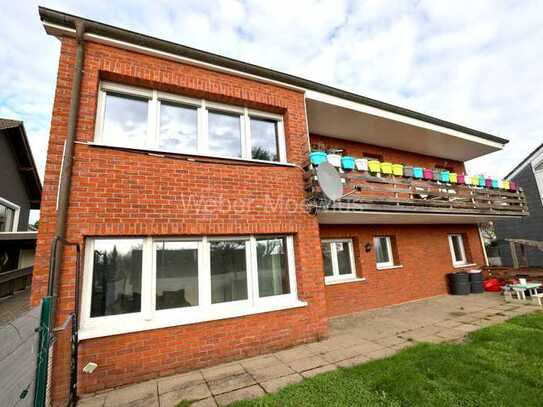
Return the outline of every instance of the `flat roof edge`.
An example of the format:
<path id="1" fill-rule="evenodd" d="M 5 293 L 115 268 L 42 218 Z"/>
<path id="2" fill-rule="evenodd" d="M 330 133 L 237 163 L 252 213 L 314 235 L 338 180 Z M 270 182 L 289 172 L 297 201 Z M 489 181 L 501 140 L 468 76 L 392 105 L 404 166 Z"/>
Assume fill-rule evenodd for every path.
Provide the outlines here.
<path id="1" fill-rule="evenodd" d="M 84 22 L 87 32 L 125 42 L 130 43 L 189 58 L 206 63 L 224 67 L 238 72 L 252 75 L 298 87 L 323 93 L 340 98 L 363 104 L 430 123 L 451 129 L 505 145 L 509 140 L 431 116 L 364 96 L 306 79 L 249 63 L 186 46 L 169 41 L 131 31 L 77 16 L 39 6 L 39 14 L 42 21 L 74 29 L 76 20 Z"/>

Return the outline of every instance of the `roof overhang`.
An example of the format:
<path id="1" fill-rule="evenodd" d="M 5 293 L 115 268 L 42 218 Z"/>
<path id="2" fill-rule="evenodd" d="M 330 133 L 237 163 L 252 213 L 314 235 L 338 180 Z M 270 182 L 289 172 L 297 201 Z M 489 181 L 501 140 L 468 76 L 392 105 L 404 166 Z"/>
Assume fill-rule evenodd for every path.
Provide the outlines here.
<path id="1" fill-rule="evenodd" d="M 488 216 L 477 214 L 442 214 L 420 213 L 407 213 L 342 211 L 335 210 L 331 211 L 319 211 L 317 214 L 317 219 L 320 224 L 478 224 L 487 222 L 492 220 L 508 218 L 514 219 L 517 217 L 499 216 Z"/>
<path id="2" fill-rule="evenodd" d="M 306 93 L 310 105 L 317 93 L 340 101 L 344 104 L 361 105 L 404 120 L 396 120 L 386 119 L 389 124 L 395 121 L 402 124 L 402 129 L 411 129 L 411 131 L 393 132 L 397 127 L 385 127 L 386 133 L 373 133 L 378 139 L 371 139 L 372 143 L 399 148 L 406 146 L 405 150 L 434 155 L 447 158 L 462 160 L 473 158 L 501 149 L 508 141 L 490 134 L 482 132 L 401 107 L 282 72 L 226 57 L 171 42 L 43 7 L 39 7 L 39 14 L 47 33 L 56 36 L 75 36 L 75 27 L 77 20 L 85 25 L 84 39 L 145 54 L 201 67 L 287 88 Z M 334 132 L 334 137 L 355 137 L 355 125 L 348 131 Z M 456 131 L 466 137 L 461 143 L 457 139 L 463 139 L 458 135 L 455 140 L 447 130 Z M 326 131 L 324 124 L 311 119 L 310 125 Z M 402 137 L 410 140 L 403 140 L 399 145 L 394 138 L 387 141 L 387 137 Z M 429 137 L 439 133 L 448 137 Z M 438 143 L 439 147 L 431 148 L 432 143 Z M 320 121 L 327 121 L 328 117 L 322 117 Z M 361 118 L 360 111 L 354 117 Z M 376 122 L 384 122 L 382 117 Z M 372 115 L 365 111 L 366 116 Z M 384 136 L 389 133 L 394 136 Z M 414 140 L 409 139 L 414 136 Z"/>
<path id="3" fill-rule="evenodd" d="M 37 237 L 37 231 L 26 231 L 24 232 L 1 232 L 0 235 L 0 241 L 36 241 Z"/>
<path id="4" fill-rule="evenodd" d="M 454 129 L 449 127 L 364 104 L 339 98 L 315 91 L 306 91 L 307 116 L 309 132 L 315 134 L 402 150 L 437 157 L 460 161 L 466 161 L 502 149 L 505 144 L 504 140 L 492 140 L 462 129 Z"/>

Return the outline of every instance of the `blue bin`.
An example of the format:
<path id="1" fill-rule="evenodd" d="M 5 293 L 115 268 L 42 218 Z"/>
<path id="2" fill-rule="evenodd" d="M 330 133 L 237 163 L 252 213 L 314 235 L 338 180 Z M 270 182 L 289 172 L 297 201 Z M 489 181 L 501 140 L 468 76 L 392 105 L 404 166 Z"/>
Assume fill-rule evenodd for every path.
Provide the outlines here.
<path id="1" fill-rule="evenodd" d="M 441 171 L 440 176 L 440 181 L 448 183 L 450 180 L 449 175 L 449 171 Z"/>
<path id="2" fill-rule="evenodd" d="M 415 178 L 422 179 L 423 177 L 423 168 L 419 167 L 413 167 L 413 177 Z"/>
<path id="3" fill-rule="evenodd" d="M 484 176 L 479 176 L 479 186 L 481 187 L 485 187 L 485 185 L 486 185 Z"/>
<path id="4" fill-rule="evenodd" d="M 311 152 L 309 155 L 310 160 L 313 165 L 318 165 L 327 160 L 327 155 L 325 152 L 319 151 L 314 151 L 316 152 Z"/>
<path id="5" fill-rule="evenodd" d="M 353 157 L 347 156 L 343 156 L 341 159 L 342 168 L 346 170 L 354 170 L 355 166 L 355 161 Z"/>

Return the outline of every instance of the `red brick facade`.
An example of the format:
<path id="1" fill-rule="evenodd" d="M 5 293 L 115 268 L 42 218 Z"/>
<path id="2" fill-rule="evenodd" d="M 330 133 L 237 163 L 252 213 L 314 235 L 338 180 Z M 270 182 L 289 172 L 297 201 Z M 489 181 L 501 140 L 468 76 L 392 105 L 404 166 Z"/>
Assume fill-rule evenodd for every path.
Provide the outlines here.
<path id="1" fill-rule="evenodd" d="M 79 367 L 91 361 L 99 365 L 94 375 L 79 375 L 79 393 L 85 393 L 230 360 L 319 339 L 327 334 L 327 317 L 409 300 L 445 293 L 444 273 L 451 272 L 447 233 L 459 231 L 467 234 L 474 263 L 483 262 L 481 248 L 475 226 L 322 226 L 299 204 L 304 199 L 303 174 L 301 167 L 251 164 L 219 160 L 215 163 L 187 161 L 181 157 L 165 157 L 90 145 L 76 144 L 67 225 L 67 240 L 83 245 L 87 236 L 171 236 L 285 233 L 294 235 L 298 297 L 309 304 L 305 307 L 236 318 L 85 340 L 79 343 Z M 80 143 L 93 141 L 99 81 L 104 79 L 283 114 L 288 161 L 301 166 L 309 150 L 303 94 L 292 90 L 93 43 L 87 41 L 76 138 Z M 47 288 L 50 243 L 54 234 L 58 180 L 67 125 L 76 41 L 64 37 L 62 44 L 47 161 L 32 296 L 33 305 L 39 303 Z M 327 237 L 354 237 L 358 270 L 367 281 L 324 287 L 320 236 Z M 396 235 L 403 269 L 376 271 L 373 252 L 363 253 L 361 246 L 377 232 Z M 75 257 L 73 248 L 67 248 L 61 268 L 57 324 L 61 324 L 74 306 L 75 280 Z M 53 398 L 61 399 L 67 396 L 69 377 L 69 334 L 61 333 L 55 348 L 53 376 Z M 387 159 L 423 165 L 437 159 L 394 150 L 348 143 L 349 150 L 379 151 Z M 181 198 L 193 197 L 192 206 Z M 454 163 L 455 168 L 462 169 L 463 163 Z"/>

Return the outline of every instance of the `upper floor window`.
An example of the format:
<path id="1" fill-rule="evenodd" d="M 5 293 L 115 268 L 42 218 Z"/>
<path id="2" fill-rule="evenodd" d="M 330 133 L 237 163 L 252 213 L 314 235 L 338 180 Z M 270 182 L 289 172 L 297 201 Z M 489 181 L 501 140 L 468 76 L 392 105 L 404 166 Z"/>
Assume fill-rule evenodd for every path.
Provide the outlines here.
<path id="1" fill-rule="evenodd" d="M 96 125 L 95 141 L 101 144 L 158 151 L 277 162 L 286 162 L 286 153 L 283 122 L 282 116 L 241 107 L 221 104 L 199 99 L 194 99 L 162 92 L 106 82 L 101 82 L 100 87 Z"/>
<path id="2" fill-rule="evenodd" d="M 543 199 L 543 158 L 537 163 L 533 163 L 535 164 L 533 167 L 534 172 L 536 180 L 536 182 L 539 192 L 541 199 Z"/>
<path id="3" fill-rule="evenodd" d="M 394 236 L 375 236 L 374 239 L 374 247 L 376 258 L 376 263 L 377 269 L 383 269 L 400 267 L 396 247 L 396 241 Z"/>
<path id="4" fill-rule="evenodd" d="M 0 198 L 0 232 L 17 232 L 19 210 L 19 206 L 12 203 L 4 199 Z"/>

